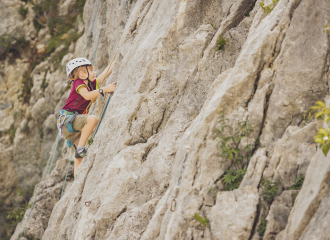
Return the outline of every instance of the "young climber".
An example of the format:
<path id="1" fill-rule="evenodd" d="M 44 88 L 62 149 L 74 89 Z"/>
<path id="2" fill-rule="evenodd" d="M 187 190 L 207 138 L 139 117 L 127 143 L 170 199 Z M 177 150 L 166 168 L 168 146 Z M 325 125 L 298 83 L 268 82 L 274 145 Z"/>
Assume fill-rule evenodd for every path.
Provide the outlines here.
<path id="1" fill-rule="evenodd" d="M 116 84 L 110 84 L 102 88 L 99 88 L 103 80 L 107 78 L 111 73 L 113 69 L 113 64 L 109 65 L 96 79 L 95 76 L 96 74 L 90 61 L 85 58 L 77 58 L 72 60 L 67 64 L 66 68 L 68 79 L 72 81 L 72 87 L 68 98 L 64 106 L 60 112 L 57 124 L 62 136 L 66 139 L 72 154 L 75 156 L 74 176 L 76 176 L 77 169 L 81 162 L 83 157 L 87 155 L 87 151 L 85 145 L 95 126 L 97 125 L 98 121 L 97 116 L 86 114 L 86 109 L 92 100 L 105 93 L 110 92 L 114 92 L 116 88 Z"/>

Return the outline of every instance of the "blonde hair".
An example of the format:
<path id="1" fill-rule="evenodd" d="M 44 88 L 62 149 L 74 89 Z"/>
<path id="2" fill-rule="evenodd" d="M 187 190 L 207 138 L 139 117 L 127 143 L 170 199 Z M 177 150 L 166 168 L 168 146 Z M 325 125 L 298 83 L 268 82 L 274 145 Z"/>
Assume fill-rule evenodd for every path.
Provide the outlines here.
<path id="1" fill-rule="evenodd" d="M 69 77 L 68 75 L 69 80 L 73 81 L 77 79 L 79 79 L 79 74 L 81 71 L 85 73 L 87 73 L 86 68 L 86 66 L 80 66 L 76 68 L 70 73 Z M 88 70 L 93 71 L 93 66 L 91 65 L 89 65 L 87 66 Z"/>

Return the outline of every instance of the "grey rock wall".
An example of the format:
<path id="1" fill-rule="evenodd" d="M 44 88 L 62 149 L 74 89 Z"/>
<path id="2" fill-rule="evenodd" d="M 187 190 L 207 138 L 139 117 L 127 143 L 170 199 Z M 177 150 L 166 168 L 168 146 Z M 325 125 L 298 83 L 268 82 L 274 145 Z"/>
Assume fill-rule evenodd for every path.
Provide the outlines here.
<path id="1" fill-rule="evenodd" d="M 44 240 L 61 239 L 227 239 L 327 239 L 330 216 L 327 209 L 329 195 L 328 160 L 314 142 L 313 137 L 322 125 L 322 121 L 303 122 L 303 114 L 318 100 L 325 100 L 329 95 L 329 32 L 323 33 L 323 26 L 330 22 L 330 2 L 325 0 L 281 0 L 270 14 L 266 13 L 259 6 L 260 1 L 242 0 L 229 1 L 189 0 L 149 0 L 127 1 L 127 12 L 124 1 L 107 1 L 106 15 L 99 46 L 96 45 L 102 15 L 100 10 L 87 51 L 87 57 L 91 59 L 97 46 L 96 69 L 101 72 L 116 52 L 114 71 L 106 83 L 117 83 L 117 88 L 112 97 L 103 121 L 87 156 L 79 167 L 77 178 L 66 186 L 64 197 L 58 201 L 58 193 L 62 183 L 61 162 L 41 187 L 44 198 L 40 197 L 32 214 L 34 219 L 28 222 L 26 232 Z M 255 147 L 240 188 L 225 192 L 222 177 L 233 163 L 222 155 L 212 130 L 219 127 L 219 108 L 223 111 L 231 127 L 236 127 L 238 121 L 247 120 L 254 131 L 241 141 L 241 147 L 259 140 L 261 145 Z M 50 138 L 54 135 L 53 118 L 67 97 L 58 92 L 66 87 L 63 68 L 51 73 L 51 64 L 46 61 L 35 68 L 33 94 L 28 109 L 35 125 L 44 118 L 43 130 Z M 83 53 L 97 1 L 87 1 L 84 10 L 85 33 L 62 60 L 62 67 L 70 59 Z M 265 202 L 261 179 L 277 182 L 278 192 L 273 202 Z M 298 176 L 305 176 L 302 190 L 289 190 Z M 47 88 L 45 96 L 40 88 L 42 79 L 39 75 L 46 73 L 46 80 L 55 88 Z M 17 239 L 28 216 L 28 210 L 11 239 Z M 219 35 L 228 40 L 223 50 L 215 51 Z M 177 195 L 175 212 L 170 210 L 180 175 L 182 178 Z M 15 137 L 15 145 L 28 140 L 18 131 Z M 207 227 L 196 220 L 196 214 L 209 220 Z M 70 3 L 66 1 L 59 7 L 64 15 Z M 260 228 L 263 219 L 267 221 L 262 235 Z M 9 170 L 13 168 L 12 164 L 0 162 Z M 185 167 L 181 175 L 182 163 L 186 152 Z M 92 112 L 97 115 L 97 106 L 93 106 Z M 62 154 L 66 156 L 67 150 L 63 145 Z M 64 76 L 60 81 L 54 76 Z M 106 2 L 101 2 L 102 11 Z M 11 194 L 9 186 L 5 192 Z M 90 207 L 84 204 L 90 200 Z"/>

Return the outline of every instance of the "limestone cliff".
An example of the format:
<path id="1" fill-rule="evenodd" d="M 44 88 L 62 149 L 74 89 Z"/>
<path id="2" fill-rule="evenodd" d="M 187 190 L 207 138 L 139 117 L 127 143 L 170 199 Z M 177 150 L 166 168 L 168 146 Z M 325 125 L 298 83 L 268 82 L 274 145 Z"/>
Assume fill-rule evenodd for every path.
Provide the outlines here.
<path id="1" fill-rule="evenodd" d="M 329 31 L 323 27 L 330 23 L 330 2 L 326 0 L 295 0 L 265 1 L 263 10 L 258 0 L 153 0 L 122 1 L 102 0 L 85 57 L 92 59 L 97 48 L 95 67 L 101 71 L 117 51 L 114 70 L 106 83 L 117 83 L 117 88 L 111 99 L 102 123 L 87 156 L 79 167 L 77 178 L 67 184 L 63 198 L 59 200 L 66 164 L 69 158 L 65 144 L 58 154 L 56 166 L 43 183 L 22 239 L 108 239 L 277 239 L 329 239 L 329 227 L 328 200 L 330 195 L 329 180 L 330 173 L 329 160 L 315 144 L 313 137 L 323 123 L 312 119 L 309 109 L 318 100 L 329 101 Z M 23 68 L 31 68 L 21 55 L 13 64 L 8 57 L 2 61 L 5 71 L 6 90 L 1 104 L 8 105 L 1 113 L 7 118 L 2 123 L 3 132 L 8 133 L 14 120 L 12 108 L 22 109 L 24 114 L 11 144 L 8 134 L 4 134 L 1 166 L 8 179 L 3 188 L 9 197 L 15 184 L 9 174 L 19 168 L 30 169 L 29 176 L 24 172 L 16 175 L 18 182 L 23 183 L 18 176 L 23 176 L 27 185 L 40 179 L 41 169 L 26 166 L 45 161 L 56 134 L 55 117 L 65 101 L 68 92 L 64 66 L 71 58 L 83 55 L 98 1 L 86 0 L 83 17 L 84 30 L 78 16 L 74 30 L 83 35 L 67 48 L 58 46 L 47 60 L 41 62 L 30 72 L 33 85 L 28 104 L 19 103 L 15 98 L 15 79 L 23 75 Z M 228 154 L 219 139 L 234 137 L 242 136 Z M 57 4 L 58 12 L 65 16 L 76 1 L 66 0 Z M 32 129 L 42 126 L 44 135 L 42 140 L 35 134 L 28 135 L 23 129 L 26 124 Z M 229 172 L 246 173 L 236 185 L 228 185 Z M 11 238 L 18 239 L 30 212 L 28 209 Z M 32 147 L 39 149 L 41 156 L 29 150 L 24 164 L 16 158 Z M 97 39 L 106 2 L 106 12 L 99 43 Z M 26 28 L 25 36 L 33 34 L 33 30 Z M 62 60 L 55 66 L 56 53 Z M 97 107 L 93 106 L 92 113 L 98 114 Z M 254 130 L 247 134 L 242 134 L 247 129 Z M 37 34 L 47 34 L 44 29 Z"/>

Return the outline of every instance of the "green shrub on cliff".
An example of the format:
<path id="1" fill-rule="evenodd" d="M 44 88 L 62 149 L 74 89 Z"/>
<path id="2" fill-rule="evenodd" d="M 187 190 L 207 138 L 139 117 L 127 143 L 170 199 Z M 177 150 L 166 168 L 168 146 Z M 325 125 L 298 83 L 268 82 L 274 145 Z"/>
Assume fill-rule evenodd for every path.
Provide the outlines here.
<path id="1" fill-rule="evenodd" d="M 271 204 L 276 196 L 277 196 L 279 192 L 278 183 L 274 182 L 271 182 L 265 179 L 261 181 L 261 185 L 263 186 L 262 196 L 265 201 L 269 204 Z"/>
<path id="2" fill-rule="evenodd" d="M 265 13 L 269 13 L 275 8 L 277 4 L 280 0 L 272 0 L 273 5 L 265 5 L 264 2 L 261 1 L 260 3 L 260 7 L 262 8 Z"/>
<path id="3" fill-rule="evenodd" d="M 317 133 L 314 137 L 314 141 L 319 144 L 319 148 L 321 148 L 326 157 L 330 149 L 330 128 L 328 128 L 328 130 L 324 128 L 320 128 Z M 317 101 L 315 106 L 312 106 L 311 109 L 317 111 L 315 115 L 315 119 L 318 120 L 322 119 L 323 120 L 329 124 L 330 120 L 330 107 L 329 105 L 328 109 L 323 101 Z"/>
<path id="4" fill-rule="evenodd" d="M 23 6 L 21 6 L 18 11 L 19 14 L 25 19 L 26 16 L 28 12 L 28 8 L 26 6 L 26 8 Z"/>
<path id="5" fill-rule="evenodd" d="M 30 205 L 25 198 L 26 196 L 26 190 L 22 191 L 20 187 L 19 186 L 17 194 L 20 196 L 22 196 L 25 201 L 25 203 L 19 207 L 17 207 L 11 211 L 9 213 L 8 211 L 7 219 L 14 219 L 14 221 L 18 223 L 18 222 L 22 221 L 24 215 L 26 210 L 31 207 L 31 203 Z"/>
<path id="6" fill-rule="evenodd" d="M 224 47 L 225 45 L 228 40 L 229 39 L 224 39 L 222 35 L 220 35 L 217 41 L 216 50 L 216 51 L 223 50 L 224 50 Z"/>
<path id="7" fill-rule="evenodd" d="M 229 126 L 229 119 L 225 118 L 223 111 L 220 108 L 219 113 L 219 118 L 220 128 L 213 128 L 214 139 L 219 139 L 217 147 L 221 149 L 221 156 L 231 162 L 231 166 L 225 173 L 221 179 L 225 185 L 225 190 L 229 191 L 238 188 L 247 170 L 247 167 L 253 151 L 257 144 L 257 140 L 254 144 L 249 143 L 249 133 L 254 132 L 250 124 L 245 120 L 234 123 L 232 125 L 237 127 Z M 246 144 L 243 144 L 241 141 L 246 138 Z"/>

